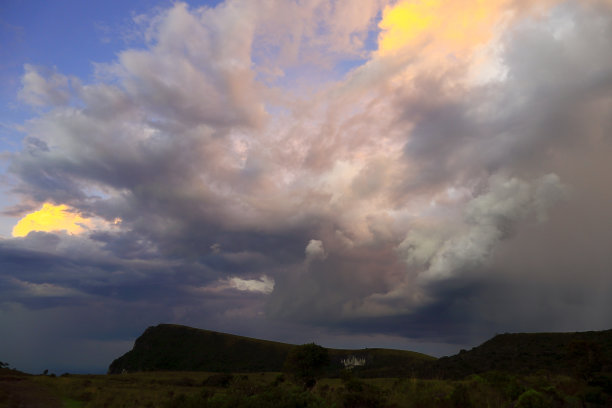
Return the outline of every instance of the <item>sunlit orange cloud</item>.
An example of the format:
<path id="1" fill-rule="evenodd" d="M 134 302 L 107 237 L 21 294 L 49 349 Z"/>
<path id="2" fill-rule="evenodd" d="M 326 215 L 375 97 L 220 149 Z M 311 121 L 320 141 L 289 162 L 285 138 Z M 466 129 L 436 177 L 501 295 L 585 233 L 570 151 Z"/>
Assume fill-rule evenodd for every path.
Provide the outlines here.
<path id="1" fill-rule="evenodd" d="M 403 51 L 426 47 L 436 48 L 445 53 L 452 53 L 458 56 L 490 41 L 495 34 L 497 25 L 507 19 L 515 17 L 517 13 L 530 9 L 537 9 L 537 5 L 544 6 L 554 4 L 556 0 L 537 0 L 527 5 L 509 0 L 406 0 L 385 8 L 379 27 L 381 31 L 378 41 L 378 54 L 382 56 L 393 55 Z"/>
<path id="2" fill-rule="evenodd" d="M 32 231 L 42 231 L 46 232 L 59 231 L 65 231 L 71 234 L 79 234 L 85 231 L 85 227 L 89 227 L 93 224 L 90 219 L 84 218 L 78 213 L 73 211 L 66 205 L 54 205 L 46 202 L 41 209 L 26 215 L 13 227 L 12 234 L 13 237 L 23 237 Z"/>

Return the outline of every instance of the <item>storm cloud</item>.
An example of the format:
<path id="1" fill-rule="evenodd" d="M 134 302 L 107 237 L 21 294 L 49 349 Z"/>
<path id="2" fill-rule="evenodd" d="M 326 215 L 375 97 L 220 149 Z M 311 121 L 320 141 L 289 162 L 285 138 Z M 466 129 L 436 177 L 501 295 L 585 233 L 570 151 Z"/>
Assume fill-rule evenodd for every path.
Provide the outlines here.
<path id="1" fill-rule="evenodd" d="M 612 286 L 612 188 L 606 178 L 612 171 L 612 5 L 606 1 L 496 1 L 485 4 L 464 0 L 433 7 L 429 2 L 346 1 L 308 2 L 227 0 L 214 7 L 193 7 L 181 2 L 144 16 L 143 47 L 121 49 L 114 60 L 96 64 L 91 78 L 81 78 L 31 64 L 25 65 L 19 100 L 32 106 L 37 114 L 23 126 L 23 148 L 10 154 L 5 177 L 18 204 L 3 210 L 17 221 L 47 204 L 65 207 L 82 219 L 77 232 L 34 229 L 25 236 L 0 238 L 0 322 L 9 335 L 0 340 L 7 361 L 26 370 L 103 370 L 149 324 L 172 322 L 283 341 L 321 341 L 324 345 L 360 347 L 393 346 L 440 354 L 478 343 L 497 332 L 606 329 L 612 319 L 612 299 L 606 293 Z M 401 16 L 424 15 L 432 24 L 401 26 Z M 466 28 L 454 15 L 482 8 Z M 377 342 L 357 346 L 350 338 Z"/>

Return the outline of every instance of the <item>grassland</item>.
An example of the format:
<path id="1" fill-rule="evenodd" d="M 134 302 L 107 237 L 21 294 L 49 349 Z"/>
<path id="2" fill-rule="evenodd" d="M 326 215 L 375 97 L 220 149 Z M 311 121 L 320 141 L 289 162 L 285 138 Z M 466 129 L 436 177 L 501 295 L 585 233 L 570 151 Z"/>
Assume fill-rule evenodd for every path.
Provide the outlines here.
<path id="1" fill-rule="evenodd" d="M 323 378 L 309 391 L 290 383 L 282 373 L 271 372 L 228 374 L 197 372 L 147 372 L 113 375 L 14 376 L 3 371 L 0 375 L 0 407 L 93 408 L 112 407 L 183 408 L 198 407 L 233 408 L 270 408 L 301 407 L 332 408 L 371 407 L 375 408 L 458 407 L 599 407 L 612 406 L 612 394 L 609 377 L 594 382 L 561 375 L 534 375 L 520 376 L 494 371 L 457 380 L 405 378 L 357 378 L 348 371 L 339 378 Z M 17 383 L 21 392 L 11 394 L 7 384 L 14 390 Z"/>

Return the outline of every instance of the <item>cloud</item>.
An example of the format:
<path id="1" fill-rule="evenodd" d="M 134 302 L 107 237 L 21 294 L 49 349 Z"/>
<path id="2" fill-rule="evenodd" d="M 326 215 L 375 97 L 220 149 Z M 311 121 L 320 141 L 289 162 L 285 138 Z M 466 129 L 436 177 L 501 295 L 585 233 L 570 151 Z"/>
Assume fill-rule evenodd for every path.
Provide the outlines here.
<path id="1" fill-rule="evenodd" d="M 43 67 L 36 67 L 25 63 L 24 68 L 25 72 L 22 78 L 22 87 L 19 92 L 19 99 L 35 107 L 50 106 L 59 106 L 67 104 L 71 97 L 69 78 L 53 70 L 47 69 Z"/>
<path id="2" fill-rule="evenodd" d="M 322 241 L 318 240 L 311 239 L 306 247 L 305 252 L 307 261 L 320 260 L 325 260 L 325 252 Z"/>
<path id="3" fill-rule="evenodd" d="M 230 278 L 228 282 L 230 287 L 234 288 L 241 291 L 257 292 L 265 294 L 268 294 L 272 292 L 274 288 L 274 280 L 265 275 L 258 279 L 252 279 Z"/>
<path id="4" fill-rule="evenodd" d="M 22 290 L 24 296 L 41 297 L 61 297 L 81 295 L 79 292 L 72 289 L 49 283 L 35 283 L 23 281 L 18 279 L 14 279 L 10 282 Z"/>
<path id="5" fill-rule="evenodd" d="M 611 192 L 604 174 L 610 174 L 612 62 L 608 38 L 612 38 L 612 12 L 607 2 L 439 1 L 402 2 L 368 1 L 355 8 L 353 2 L 251 2 L 236 0 L 198 9 L 179 2 L 146 18 L 146 42 L 142 48 L 120 50 L 115 60 L 100 64 L 90 82 L 27 66 L 21 98 L 40 109 L 26 125 L 23 150 L 10 154 L 7 175 L 19 204 L 6 213 L 23 218 L 48 202 L 69 226 L 28 227 L 29 235 L 0 241 L 1 277 L 12 284 L 2 289 L 2 318 L 13 328 L 20 316 L 35 321 L 35 311 L 56 320 L 71 309 L 65 325 L 80 323 L 91 307 L 96 325 L 83 331 L 111 337 L 108 350 L 142 331 L 132 326 L 171 321 L 246 334 L 275 332 L 278 340 L 295 338 L 294 330 L 338 335 L 373 333 L 462 346 L 502 330 L 586 327 L 599 327 L 609 320 L 609 302 L 600 289 L 608 286 Z"/>
<path id="6" fill-rule="evenodd" d="M 121 220 L 117 218 L 112 223 L 106 222 L 99 218 L 84 217 L 79 213 L 65 205 L 54 205 L 50 203 L 44 203 L 41 209 L 28 214 L 21 218 L 13 228 L 12 237 L 23 237 L 32 231 L 41 231 L 46 232 L 61 231 L 65 231 L 70 234 L 80 234 L 88 230 L 103 230 L 119 224 Z"/>
<path id="7" fill-rule="evenodd" d="M 513 179 L 505 180 L 494 176 L 489 183 L 489 191 L 474 198 L 464 205 L 464 225 L 458 226 L 455 231 L 445 232 L 439 227 L 429 231 L 421 232 L 418 228 L 414 231 L 410 231 L 407 237 L 399 246 L 399 251 L 403 252 L 408 265 L 419 269 L 419 281 L 424 282 L 432 280 L 446 279 L 466 269 L 476 270 L 486 261 L 497 244 L 512 233 L 517 223 L 530 216 L 537 215 L 539 219 L 545 219 L 547 209 L 565 195 L 565 189 L 556 174 L 549 174 L 537 180 L 531 185 L 521 180 Z"/>

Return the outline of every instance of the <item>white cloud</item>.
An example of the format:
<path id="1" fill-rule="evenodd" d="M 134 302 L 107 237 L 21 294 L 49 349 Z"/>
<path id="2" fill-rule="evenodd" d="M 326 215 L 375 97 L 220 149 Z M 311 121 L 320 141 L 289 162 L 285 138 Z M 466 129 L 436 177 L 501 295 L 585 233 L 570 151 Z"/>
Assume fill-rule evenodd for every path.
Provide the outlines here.
<path id="1" fill-rule="evenodd" d="M 319 260 L 323 260 L 326 256 L 322 241 L 318 240 L 311 239 L 305 249 L 305 252 L 307 261 Z"/>
<path id="2" fill-rule="evenodd" d="M 265 294 L 267 295 L 273 292 L 275 285 L 274 279 L 266 275 L 263 275 L 256 279 L 247 279 L 236 277 L 225 278 L 203 287 L 195 287 L 187 288 L 188 291 L 195 293 L 221 293 L 228 290 L 235 290 L 245 292 L 249 292 Z"/>
<path id="3" fill-rule="evenodd" d="M 18 95 L 21 100 L 33 106 L 54 106 L 67 104 L 70 99 L 69 81 L 67 77 L 52 70 L 25 64 L 24 66 L 25 72 L 22 78 L 22 86 Z"/>
<path id="4" fill-rule="evenodd" d="M 228 280 L 229 287 L 242 291 L 255 292 L 266 294 L 270 294 L 274 289 L 275 283 L 273 279 L 265 275 L 257 279 L 244 279 L 235 277 Z"/>
<path id="5" fill-rule="evenodd" d="M 556 174 L 548 174 L 530 183 L 516 178 L 506 178 L 499 176 L 489 178 L 488 191 L 474 198 L 465 204 L 463 212 L 464 218 L 462 225 L 452 225 L 448 226 L 438 225 L 434 229 L 412 230 L 398 247 L 410 268 L 416 268 L 421 283 L 448 278 L 467 269 L 474 269 L 484 264 L 497 244 L 515 231 L 518 223 L 534 216 L 539 220 L 544 220 L 548 209 L 566 196 L 566 188 Z"/>
<path id="6" fill-rule="evenodd" d="M 25 295 L 35 297 L 54 297 L 83 296 L 86 295 L 74 289 L 51 283 L 34 283 L 13 278 L 9 280 L 24 292 Z"/>

